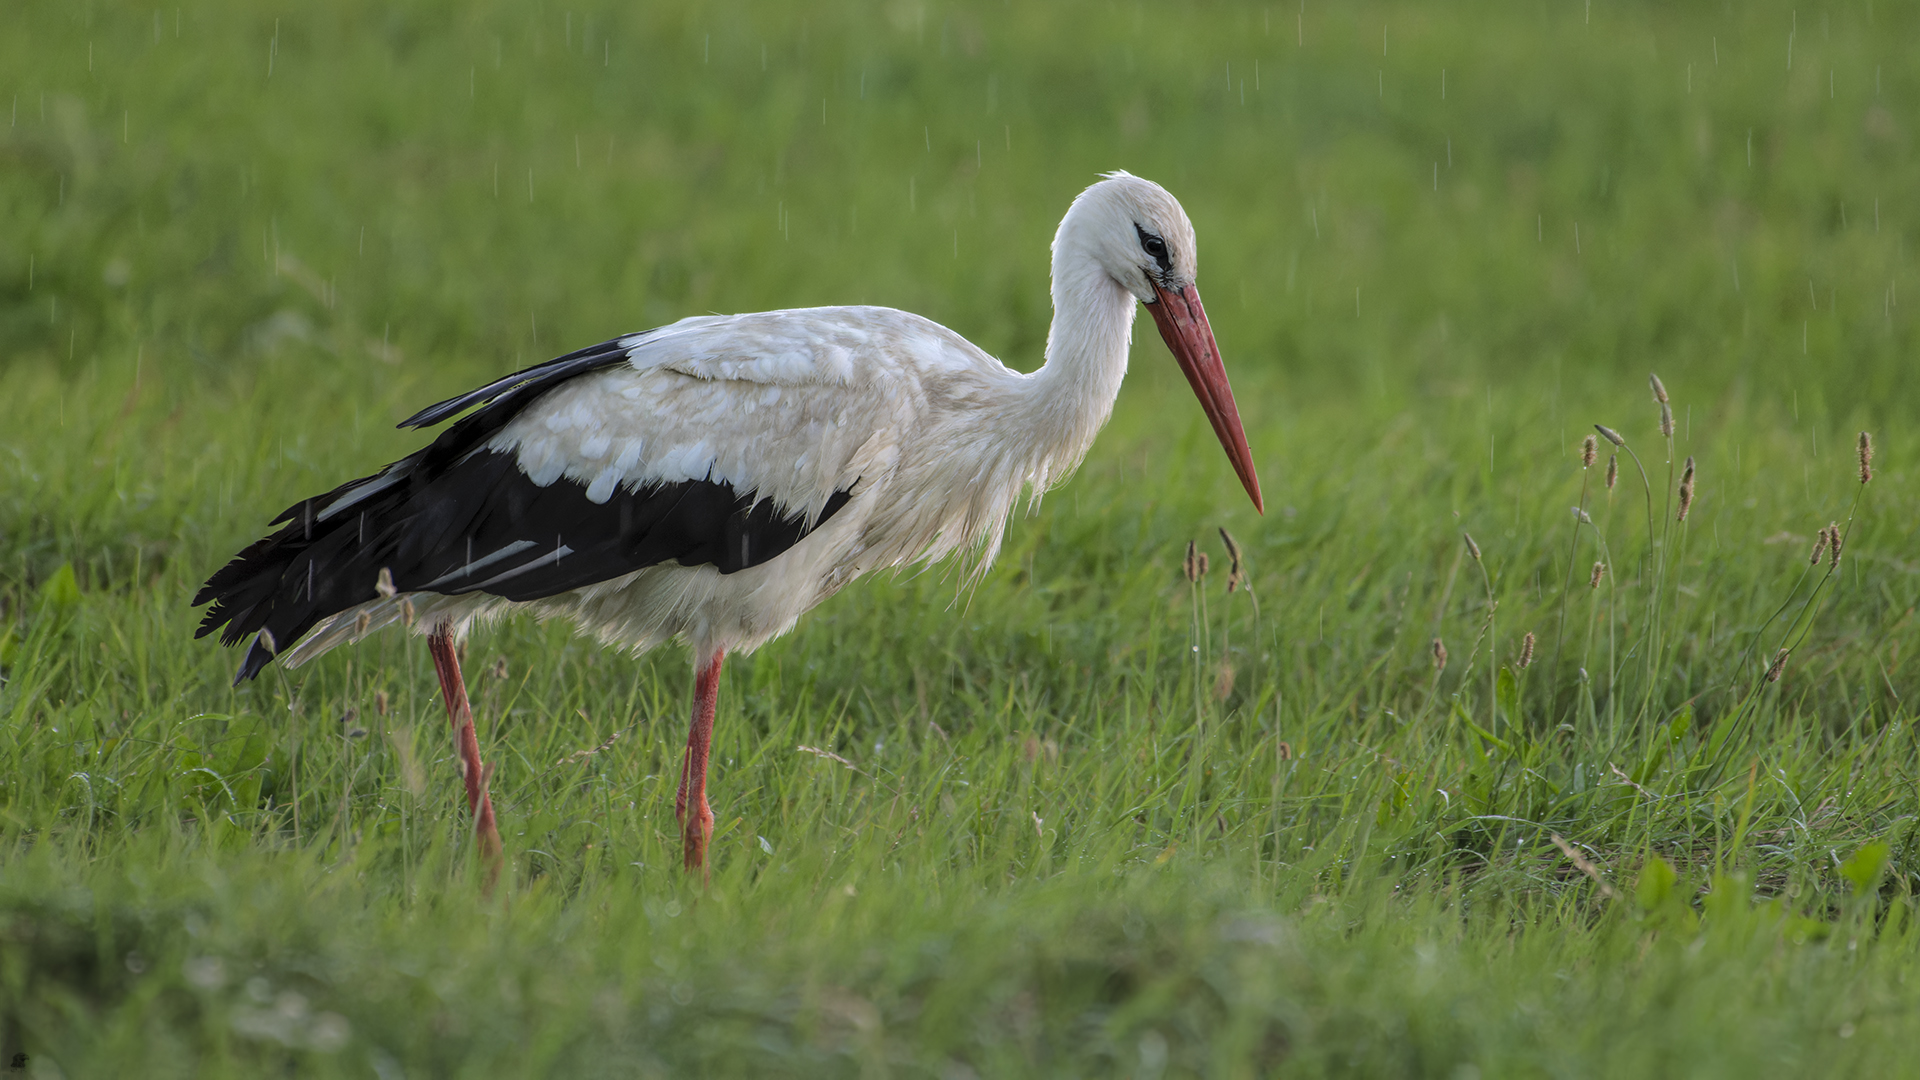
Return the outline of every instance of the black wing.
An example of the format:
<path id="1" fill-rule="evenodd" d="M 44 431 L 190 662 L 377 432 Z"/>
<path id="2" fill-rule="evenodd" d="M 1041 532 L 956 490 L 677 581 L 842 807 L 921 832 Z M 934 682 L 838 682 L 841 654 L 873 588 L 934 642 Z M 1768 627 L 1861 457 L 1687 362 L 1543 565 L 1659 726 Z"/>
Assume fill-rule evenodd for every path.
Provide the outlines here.
<path id="1" fill-rule="evenodd" d="M 430 406 L 399 423 L 399 428 L 424 428 L 443 422 L 475 404 L 488 404 L 482 413 L 495 413 L 505 406 L 505 413 L 492 428 L 496 430 L 535 396 L 570 378 L 625 362 L 630 349 L 653 330 L 641 335 L 630 335 L 594 345 L 509 375 L 477 389 Z"/>
<path id="2" fill-rule="evenodd" d="M 539 487 L 519 467 L 516 455 L 481 447 L 535 397 L 568 378 L 625 361 L 626 348 L 614 341 L 542 364 L 424 410 L 402 426 L 435 424 L 476 403 L 483 406 L 442 433 L 431 445 L 380 471 L 289 507 L 270 524 L 285 526 L 248 547 L 207 581 L 192 603 L 212 603 L 195 636 L 221 631 L 222 644 L 233 645 L 265 631 L 271 641 L 254 638 L 235 680 L 250 679 L 321 620 L 375 598 L 380 570 L 389 571 L 396 591 L 457 595 L 476 591 L 520 602 L 550 596 L 670 561 L 733 573 L 777 557 L 842 508 L 850 493 L 836 492 L 816 521 L 711 479 L 664 483 L 632 491 L 620 486 L 604 504 L 587 499 L 586 486 L 564 477 Z"/>

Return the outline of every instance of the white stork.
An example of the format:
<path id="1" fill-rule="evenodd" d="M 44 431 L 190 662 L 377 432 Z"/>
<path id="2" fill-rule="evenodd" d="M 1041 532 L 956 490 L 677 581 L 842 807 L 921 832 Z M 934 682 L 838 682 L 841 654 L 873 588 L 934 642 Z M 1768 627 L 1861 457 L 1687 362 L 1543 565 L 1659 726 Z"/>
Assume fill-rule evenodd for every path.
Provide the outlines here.
<path id="1" fill-rule="evenodd" d="M 1052 245 L 1053 320 L 1043 366 L 1028 375 L 1011 369 L 952 331 L 914 314 L 880 307 L 836 307 L 692 318 L 580 350 L 420 411 L 401 426 L 423 428 L 468 412 L 425 448 L 369 476 L 293 505 L 272 523 L 285 526 L 249 547 L 208 580 L 193 603 L 214 603 L 198 630 L 231 645 L 251 639 L 236 684 L 278 657 L 292 667 L 398 621 L 429 637 L 482 850 L 496 870 L 501 850 L 454 645 L 477 624 L 513 611 L 571 618 L 580 630 L 637 653 L 677 638 L 693 656 L 697 688 L 676 806 L 687 869 L 703 868 L 714 820 L 705 791 L 721 661 L 787 632 L 804 613 L 865 572 L 972 551 L 977 576 L 996 556 L 1010 512 L 1024 491 L 1036 496 L 1066 479 L 1109 417 L 1127 366 L 1135 300 L 1150 310 L 1257 509 L 1262 496 L 1235 403 L 1195 283 L 1194 230 L 1178 202 L 1159 185 L 1116 171 L 1082 192 L 1061 222 Z"/>

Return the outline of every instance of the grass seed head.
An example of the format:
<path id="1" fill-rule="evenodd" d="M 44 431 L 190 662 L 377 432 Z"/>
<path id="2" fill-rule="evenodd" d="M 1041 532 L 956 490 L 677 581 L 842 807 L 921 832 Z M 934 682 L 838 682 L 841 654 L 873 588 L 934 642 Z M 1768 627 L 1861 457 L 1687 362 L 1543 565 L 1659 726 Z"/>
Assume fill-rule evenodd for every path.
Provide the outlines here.
<path id="1" fill-rule="evenodd" d="M 1674 417 L 1670 405 L 1663 401 L 1660 405 L 1661 415 L 1660 428 L 1662 437 L 1672 439 L 1674 432 Z"/>
<path id="2" fill-rule="evenodd" d="M 1829 541 L 1829 566 L 1837 566 L 1840 559 L 1843 542 L 1842 532 L 1837 523 L 1830 523 L 1827 529 Z"/>
<path id="3" fill-rule="evenodd" d="M 1444 672 L 1448 659 L 1448 652 L 1441 638 L 1434 637 L 1431 644 L 1433 666 L 1436 673 Z"/>
<path id="4" fill-rule="evenodd" d="M 1677 521 L 1684 522 L 1689 514 L 1694 498 L 1694 486 L 1695 466 L 1693 457 L 1689 456 L 1686 460 L 1678 491 L 1678 508 Z"/>
<path id="5" fill-rule="evenodd" d="M 383 717 L 387 715 L 389 711 L 389 697 L 385 690 L 376 691 L 375 700 L 375 706 L 377 714 Z"/>
<path id="6" fill-rule="evenodd" d="M 257 634 L 257 643 L 270 655 L 277 655 L 278 649 L 275 637 L 270 630 L 263 628 Z"/>
<path id="7" fill-rule="evenodd" d="M 1872 478 L 1872 471 L 1871 466 L 1873 454 L 1873 446 L 1870 433 L 1866 431 L 1860 431 L 1858 439 L 1859 480 L 1863 485 L 1869 483 Z"/>
<path id="8" fill-rule="evenodd" d="M 1233 593 L 1245 579 L 1241 550 L 1236 541 L 1224 527 L 1219 527 L 1219 532 L 1230 559 L 1230 566 L 1226 592 Z"/>
<path id="9" fill-rule="evenodd" d="M 1236 671 L 1232 664 L 1223 662 L 1218 670 L 1213 690 L 1213 698 L 1217 701 L 1225 701 L 1232 694 L 1236 679 Z"/>
<path id="10" fill-rule="evenodd" d="M 1594 425 L 1601 436 L 1605 438 L 1616 447 L 1622 447 L 1626 445 L 1623 437 L 1607 426 L 1599 424 Z"/>
<path id="11" fill-rule="evenodd" d="M 1649 379 L 1655 402 L 1665 405 L 1669 402 L 1668 394 L 1657 374 L 1650 373 Z"/>
<path id="12" fill-rule="evenodd" d="M 397 593 L 390 568 L 382 567 L 377 576 L 375 588 L 378 595 L 383 598 L 391 598 Z"/>
<path id="13" fill-rule="evenodd" d="M 1235 539 L 1224 527 L 1220 527 L 1218 530 L 1225 548 L 1234 566 L 1238 566 L 1241 559 L 1241 550 Z"/>
<path id="14" fill-rule="evenodd" d="M 1817 565 L 1822 559 L 1829 540 L 1827 528 L 1823 527 L 1819 530 L 1818 536 L 1809 556 L 1809 565 Z"/>
<path id="15" fill-rule="evenodd" d="M 1592 525 L 1593 521 L 1588 512 L 1581 507 L 1576 506 L 1571 509 L 1577 521 L 1581 524 Z"/>
<path id="16" fill-rule="evenodd" d="M 1597 454 L 1597 438 L 1590 433 L 1583 440 L 1581 452 L 1582 465 L 1583 469 L 1588 469 L 1594 464 Z"/>
<path id="17" fill-rule="evenodd" d="M 1790 650 L 1781 648 L 1772 662 L 1765 675 L 1765 681 L 1769 683 L 1778 682 L 1783 672 L 1785 664 L 1790 654 Z"/>
<path id="18" fill-rule="evenodd" d="M 1536 641 L 1533 631 L 1528 631 L 1523 638 L 1517 665 L 1520 670 L 1529 668 L 1533 660 Z"/>
<path id="19" fill-rule="evenodd" d="M 1481 552 L 1477 544 L 1469 533 L 1462 532 L 1463 538 L 1467 549 L 1471 556 L 1476 562 L 1480 562 L 1482 558 Z"/>
<path id="20" fill-rule="evenodd" d="M 1208 558 L 1206 554 L 1198 549 L 1196 542 L 1190 541 L 1188 545 L 1183 567 L 1184 574 L 1190 583 L 1196 583 L 1204 577 L 1208 571 Z"/>
<path id="21" fill-rule="evenodd" d="M 356 639 L 364 637 L 370 629 L 371 617 L 368 611 L 362 610 L 356 618 L 355 634 Z"/>
<path id="22" fill-rule="evenodd" d="M 1601 561 L 1595 561 L 1590 574 L 1589 589 L 1597 589 L 1605 575 L 1607 570 L 1606 564 Z"/>
<path id="23" fill-rule="evenodd" d="M 1605 477 L 1605 488 L 1609 491 L 1613 490 L 1617 481 L 1618 473 L 1617 454 L 1610 454 L 1609 461 Z"/>

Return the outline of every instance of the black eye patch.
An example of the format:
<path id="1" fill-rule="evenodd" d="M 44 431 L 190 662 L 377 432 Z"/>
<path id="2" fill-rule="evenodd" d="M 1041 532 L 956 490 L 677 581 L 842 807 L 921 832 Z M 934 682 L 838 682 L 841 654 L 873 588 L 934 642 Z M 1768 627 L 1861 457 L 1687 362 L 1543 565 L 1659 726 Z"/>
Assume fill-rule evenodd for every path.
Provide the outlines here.
<path id="1" fill-rule="evenodd" d="M 1162 274 L 1169 273 L 1171 269 L 1171 253 L 1163 238 L 1147 231 L 1136 222 L 1136 229 L 1143 251 L 1155 260 Z"/>

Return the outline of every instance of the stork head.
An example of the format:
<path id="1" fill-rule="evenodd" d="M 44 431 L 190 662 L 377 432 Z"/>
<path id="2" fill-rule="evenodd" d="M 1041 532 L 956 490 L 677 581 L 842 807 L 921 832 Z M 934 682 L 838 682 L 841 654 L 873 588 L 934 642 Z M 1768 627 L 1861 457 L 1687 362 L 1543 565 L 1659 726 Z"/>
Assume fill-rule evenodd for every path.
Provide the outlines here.
<path id="1" fill-rule="evenodd" d="M 1217 345 L 1194 282 L 1197 275 L 1197 249 L 1192 225 L 1179 203 L 1164 187 L 1117 170 L 1086 190 L 1074 201 L 1054 240 L 1057 291 L 1064 258 L 1078 253 L 1151 312 L 1162 336 L 1186 376 L 1256 509 L 1264 509 L 1257 475 Z"/>

